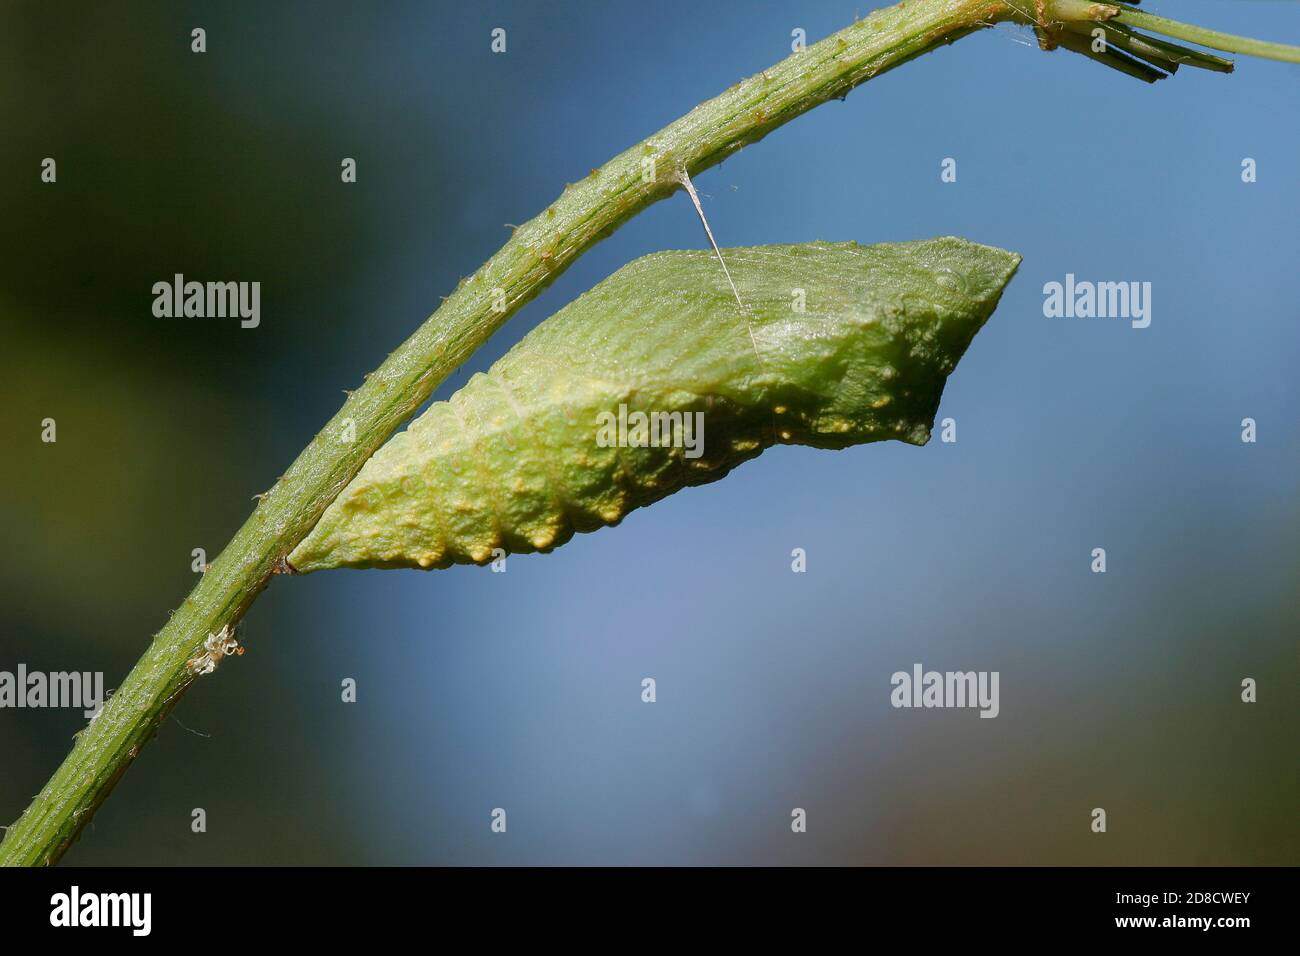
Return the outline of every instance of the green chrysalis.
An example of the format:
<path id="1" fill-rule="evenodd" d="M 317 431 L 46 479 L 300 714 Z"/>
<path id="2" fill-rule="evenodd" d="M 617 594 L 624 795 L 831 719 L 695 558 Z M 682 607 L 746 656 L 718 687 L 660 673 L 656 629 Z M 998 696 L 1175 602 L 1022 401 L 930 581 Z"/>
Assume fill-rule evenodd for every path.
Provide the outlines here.
<path id="1" fill-rule="evenodd" d="M 299 573 L 344 566 L 444 568 L 454 563 L 487 563 L 498 548 L 510 553 L 547 551 L 690 485 L 710 483 L 777 442 L 834 449 L 890 438 L 920 445 L 927 441 L 946 378 L 990 314 L 1021 259 L 1017 254 L 948 237 L 925 241 L 869 246 L 821 243 L 722 250 L 744 307 L 743 312 L 711 251 L 658 252 L 630 263 L 535 328 L 485 373 L 477 374 L 447 401 L 437 402 L 370 458 L 288 560 Z"/>

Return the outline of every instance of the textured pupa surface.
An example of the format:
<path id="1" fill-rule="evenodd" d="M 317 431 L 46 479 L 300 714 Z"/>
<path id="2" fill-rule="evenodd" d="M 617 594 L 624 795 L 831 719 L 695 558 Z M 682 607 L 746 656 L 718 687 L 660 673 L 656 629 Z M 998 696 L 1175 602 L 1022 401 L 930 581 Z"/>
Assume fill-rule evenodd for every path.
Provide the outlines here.
<path id="1" fill-rule="evenodd" d="M 447 401 L 437 402 L 379 450 L 325 512 L 317 526 L 288 558 L 299 573 L 338 567 L 444 568 L 454 563 L 487 563 L 499 548 L 510 554 L 552 550 L 578 533 L 616 524 L 628 513 L 688 486 L 711 482 L 777 442 L 833 449 L 890 438 L 918 445 L 927 442 L 947 376 L 992 312 L 1021 259 L 1014 253 L 948 237 L 926 241 L 873 245 L 819 243 L 722 250 L 745 308 L 743 312 L 711 251 L 673 251 L 653 254 L 630 263 L 535 328 L 485 373 L 476 374 Z M 658 445 L 639 446 L 644 433 L 627 427 L 611 445 L 610 421 L 639 422 L 638 412 L 663 424 Z M 679 425 L 688 416 L 704 425 L 698 449 L 687 448 Z"/>

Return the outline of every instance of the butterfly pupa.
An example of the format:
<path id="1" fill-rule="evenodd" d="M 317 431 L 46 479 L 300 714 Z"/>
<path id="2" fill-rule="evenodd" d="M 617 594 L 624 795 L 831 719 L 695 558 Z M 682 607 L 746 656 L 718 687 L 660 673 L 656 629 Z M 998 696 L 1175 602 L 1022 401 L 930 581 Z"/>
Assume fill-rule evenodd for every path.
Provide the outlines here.
<path id="1" fill-rule="evenodd" d="M 995 307 L 1021 258 L 1010 252 L 947 237 L 895 244 L 817 243 L 722 250 L 745 308 L 743 312 L 711 251 L 673 251 L 650 254 L 622 268 L 535 328 L 489 369 L 426 411 L 373 455 L 287 560 L 298 573 L 341 567 L 445 568 L 454 563 L 486 564 L 498 548 L 510 553 L 548 552 L 578 533 L 616 524 L 629 512 L 689 486 L 712 482 L 776 443 L 835 449 L 889 438 L 920 445 L 928 440 L 946 378 Z"/>

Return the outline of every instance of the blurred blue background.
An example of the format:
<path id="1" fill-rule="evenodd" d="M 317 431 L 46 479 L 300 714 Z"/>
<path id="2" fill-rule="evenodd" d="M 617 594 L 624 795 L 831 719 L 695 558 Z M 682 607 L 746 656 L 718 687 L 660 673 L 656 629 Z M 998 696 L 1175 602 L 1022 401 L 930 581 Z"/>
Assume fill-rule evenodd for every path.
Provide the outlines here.
<path id="1" fill-rule="evenodd" d="M 811 112 L 696 180 L 722 245 L 853 239 L 863 243 L 956 234 L 1025 255 L 1000 307 L 951 378 L 938 416 L 957 420 L 957 443 L 870 445 L 838 453 L 778 447 L 719 483 L 687 491 L 547 556 L 511 557 L 507 571 L 336 572 L 274 582 L 244 623 L 247 653 L 189 694 L 68 856 L 68 863 L 827 864 L 1283 864 L 1299 860 L 1296 661 L 1300 451 L 1294 365 L 1300 353 L 1300 67 L 1242 58 L 1233 77 L 1188 70 L 1151 88 L 1005 27 L 966 38 Z M 192 585 L 191 548 L 215 555 L 319 425 L 444 296 L 564 186 L 723 88 L 788 54 L 795 27 L 815 42 L 876 4 L 670 3 L 518 4 L 7 4 L 0 14 L 0 187 L 6 224 L 0 279 L 4 345 L 0 669 L 100 669 L 113 687 Z M 637 255 L 705 242 L 688 200 L 679 193 L 595 247 L 438 391 L 443 398 L 549 314 Z M 14 820 L 68 751 L 78 711 L 0 710 L 0 819 Z M 150 285 L 173 275 L 262 281 L 262 326 L 152 318 Z M 912 666 L 1001 672 L 1001 715 L 891 709 L 889 675 Z M 1042 286 L 1065 277 L 1152 282 L 1153 323 L 1044 318 Z M 1300 4 L 1262 0 L 1183 0 L 1146 8 L 1224 30 L 1300 43 Z M 42 157 L 58 158 L 58 185 L 38 182 Z M 358 159 L 358 183 L 338 182 L 342 157 Z M 43 417 L 58 420 L 58 444 L 39 443 Z M 1259 703 L 1239 702 L 1242 678 L 1258 680 Z M 208 53 L 189 53 L 192 27 L 206 28 Z M 1091 808 L 1107 809 L 1108 833 L 1089 832 Z M 1089 573 L 1092 548 L 1107 549 L 1108 573 Z M 1257 419 L 1259 442 L 1241 443 L 1241 418 Z M 791 808 L 807 809 L 808 833 L 790 832 Z M 508 810 L 508 834 L 489 831 L 494 807 Z M 193 807 L 208 811 L 208 833 L 190 832 Z M 489 51 L 492 28 L 507 29 L 507 53 Z M 943 158 L 958 160 L 957 183 L 940 183 Z M 357 703 L 340 702 L 342 678 L 358 681 Z M 1242 158 L 1257 160 L 1258 183 L 1242 184 Z M 642 678 L 657 680 L 657 703 L 640 702 Z M 790 572 L 794 547 L 808 552 L 808 573 Z"/>

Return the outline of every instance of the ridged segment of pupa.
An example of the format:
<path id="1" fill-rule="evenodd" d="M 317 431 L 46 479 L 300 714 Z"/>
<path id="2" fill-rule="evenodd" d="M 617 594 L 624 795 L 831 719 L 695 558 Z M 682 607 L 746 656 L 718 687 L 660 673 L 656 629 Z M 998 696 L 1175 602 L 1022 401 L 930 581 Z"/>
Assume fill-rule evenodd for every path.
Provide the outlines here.
<path id="1" fill-rule="evenodd" d="M 1013 253 L 948 237 L 925 241 L 867 246 L 821 243 L 722 250 L 746 312 L 741 311 L 714 254 L 702 251 L 661 252 L 633 261 L 534 329 L 485 373 L 477 374 L 447 401 L 436 403 L 371 457 L 288 560 L 300 572 L 346 566 L 443 568 L 453 563 L 486 563 L 498 547 L 508 553 L 548 551 L 582 532 L 617 523 L 628 513 L 687 486 L 711 482 L 775 443 L 801 444 L 832 449 L 886 439 L 926 443 L 947 376 L 994 308 L 1021 258 Z M 601 447 L 601 429 L 621 412 L 632 422 L 636 413 L 703 413 L 702 453 L 697 458 L 678 447 Z"/>

